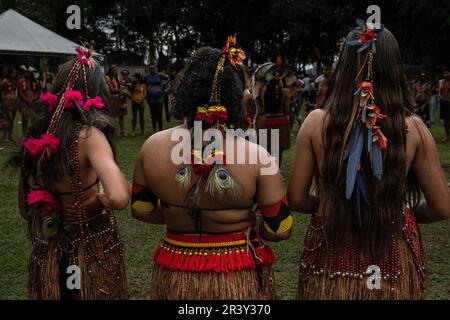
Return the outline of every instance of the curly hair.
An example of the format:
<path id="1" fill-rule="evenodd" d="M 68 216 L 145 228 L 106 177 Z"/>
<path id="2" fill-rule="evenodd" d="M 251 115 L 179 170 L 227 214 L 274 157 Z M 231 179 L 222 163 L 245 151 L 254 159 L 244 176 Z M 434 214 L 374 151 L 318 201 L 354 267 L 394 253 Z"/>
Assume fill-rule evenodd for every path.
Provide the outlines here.
<path id="1" fill-rule="evenodd" d="M 222 54 L 221 50 L 209 47 L 205 47 L 199 49 L 194 53 L 186 67 L 176 76 L 174 93 L 175 97 L 175 103 L 172 110 L 175 117 L 180 120 L 186 118 L 191 126 L 198 107 L 207 105 L 210 99 L 212 83 L 218 62 Z M 228 116 L 227 126 L 240 127 L 242 123 L 242 104 L 246 81 L 246 73 L 242 66 L 233 67 L 227 59 L 225 64 L 223 73 L 219 84 L 221 104 L 227 108 Z"/>

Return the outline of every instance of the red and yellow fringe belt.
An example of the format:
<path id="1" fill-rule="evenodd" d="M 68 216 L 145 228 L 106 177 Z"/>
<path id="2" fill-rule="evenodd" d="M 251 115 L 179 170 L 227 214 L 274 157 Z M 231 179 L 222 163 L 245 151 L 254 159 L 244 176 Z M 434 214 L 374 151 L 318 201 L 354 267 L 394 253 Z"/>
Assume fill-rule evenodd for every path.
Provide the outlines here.
<path id="1" fill-rule="evenodd" d="M 154 263 L 162 267 L 172 270 L 191 272 L 225 272 L 240 271 L 246 269 L 255 269 L 259 265 L 273 265 L 275 262 L 275 256 L 271 248 L 265 245 L 261 240 L 254 236 L 248 239 L 246 233 L 242 232 L 219 235 L 204 234 L 200 235 L 180 234 L 168 231 L 164 239 L 153 254 L 153 259 Z"/>

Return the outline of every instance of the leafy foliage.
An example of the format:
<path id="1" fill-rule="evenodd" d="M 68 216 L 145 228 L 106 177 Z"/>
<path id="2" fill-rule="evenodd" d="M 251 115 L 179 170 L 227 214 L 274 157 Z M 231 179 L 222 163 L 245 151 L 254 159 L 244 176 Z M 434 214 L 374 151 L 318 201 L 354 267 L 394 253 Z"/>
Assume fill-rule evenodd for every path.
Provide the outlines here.
<path id="1" fill-rule="evenodd" d="M 142 1 L 96 0 L 92 1 L 48 0 L 39 1 L 27 0 L 0 0 L 0 11 L 12 8 L 51 29 L 73 40 L 86 43 L 94 43 L 96 48 L 105 50 L 113 61 L 121 62 L 129 60 L 141 61 L 147 52 L 149 62 L 159 62 L 163 68 L 172 65 L 179 70 L 193 49 L 207 45 L 221 47 L 228 34 L 237 34 L 239 42 L 247 53 L 251 64 L 258 64 L 275 58 L 280 53 L 288 57 L 292 64 L 303 65 L 310 62 L 329 63 L 339 50 L 339 42 L 354 25 L 355 18 L 368 18 L 366 10 L 372 1 L 338 0 L 199 0 L 150 0 Z M 378 0 L 377 4 L 381 9 L 382 22 L 398 37 L 406 64 L 439 65 L 443 67 L 449 62 L 444 50 L 450 47 L 450 1 L 407 0 L 397 1 Z M 71 4 L 78 4 L 82 10 L 83 26 L 81 30 L 68 30 L 65 23 L 67 18 L 66 9 Z"/>

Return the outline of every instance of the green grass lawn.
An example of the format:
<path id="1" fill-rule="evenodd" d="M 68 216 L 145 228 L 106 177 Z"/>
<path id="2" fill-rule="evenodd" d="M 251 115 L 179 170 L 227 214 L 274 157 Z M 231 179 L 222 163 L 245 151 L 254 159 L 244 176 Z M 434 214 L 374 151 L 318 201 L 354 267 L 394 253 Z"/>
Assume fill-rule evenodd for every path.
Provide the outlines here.
<path id="1" fill-rule="evenodd" d="M 26 224 L 19 215 L 17 208 L 17 178 L 3 173 L 0 180 L 0 289 L 0 299 L 26 299 L 27 260 L 31 247 L 25 236 L 26 230 Z M 149 286 L 149 275 L 152 266 L 151 255 L 164 233 L 164 227 L 146 224 L 137 221 L 131 218 L 130 209 L 116 213 L 116 215 L 125 247 L 126 266 L 130 291 L 132 299 L 146 299 Z M 450 243 L 449 239 L 450 221 L 437 224 L 422 226 L 422 231 L 429 264 L 429 277 L 427 295 L 427 299 L 450 299 Z M 309 216 L 297 214 L 292 236 L 289 240 L 278 244 L 272 244 L 277 256 L 278 261 L 274 268 L 279 291 L 282 299 L 292 299 L 295 295 L 297 283 L 299 257 L 303 246 L 303 240 L 309 220 Z M 134 160 L 145 138 L 140 136 L 134 137 L 128 136 L 124 138 L 116 138 L 118 154 L 118 164 L 125 174 L 128 180 L 131 180 Z M 450 166 L 450 145 L 445 145 L 439 142 L 443 139 L 442 127 L 436 126 L 432 130 L 438 144 L 442 163 Z M 294 147 L 284 154 L 282 170 L 283 175 L 287 178 Z M 146 108 L 146 133 L 150 132 L 150 116 Z M 130 113 L 126 120 L 126 130 L 129 135 L 131 131 Z M 3 148 L 0 152 L 0 163 L 4 162 L 6 152 Z M 18 127 L 16 123 L 16 136 L 19 140 Z M 292 143 L 294 146 L 296 136 L 292 136 Z M 174 122 L 164 125 L 169 126 L 176 125 Z M 4 147 L 0 141 L 0 148 Z"/>

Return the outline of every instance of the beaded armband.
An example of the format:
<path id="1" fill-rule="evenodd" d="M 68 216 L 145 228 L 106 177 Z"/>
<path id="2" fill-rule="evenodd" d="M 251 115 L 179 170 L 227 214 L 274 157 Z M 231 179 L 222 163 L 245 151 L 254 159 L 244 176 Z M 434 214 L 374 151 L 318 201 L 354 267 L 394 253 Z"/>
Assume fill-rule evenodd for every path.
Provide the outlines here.
<path id="1" fill-rule="evenodd" d="M 271 234 L 275 234 L 275 235 L 284 233 L 288 231 L 292 228 L 293 222 L 293 218 L 290 211 L 286 195 L 281 201 L 273 205 L 267 206 L 261 206 L 260 208 L 263 218 L 264 223 L 263 224 L 266 231 Z"/>
<path id="2" fill-rule="evenodd" d="M 149 213 L 153 211 L 156 207 L 158 202 L 158 199 L 151 191 L 147 186 L 143 186 L 134 182 L 133 183 L 132 187 L 131 206 L 133 210 L 139 213 Z"/>

